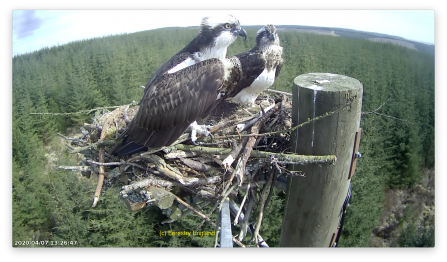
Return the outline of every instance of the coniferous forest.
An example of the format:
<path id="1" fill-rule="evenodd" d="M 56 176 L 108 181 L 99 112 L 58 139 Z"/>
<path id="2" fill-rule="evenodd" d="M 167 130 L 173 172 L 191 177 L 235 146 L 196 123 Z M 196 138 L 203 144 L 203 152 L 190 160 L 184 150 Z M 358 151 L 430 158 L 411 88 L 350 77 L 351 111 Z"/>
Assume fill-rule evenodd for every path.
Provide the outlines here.
<path id="1" fill-rule="evenodd" d="M 197 28 L 167 28 L 85 40 L 12 57 L 13 128 L 12 147 L 13 161 L 12 186 L 13 246 L 37 246 L 24 241 L 67 241 L 61 246 L 78 247 L 188 247 L 213 246 L 214 237 L 163 237 L 158 234 L 159 230 L 169 229 L 179 231 L 195 227 L 202 220 L 192 215 L 172 224 L 160 224 L 166 217 L 157 208 L 146 208 L 131 214 L 119 196 L 120 188 L 109 188 L 96 207 L 91 207 L 96 181 L 94 175 L 90 178 L 79 176 L 74 172 L 57 169 L 57 165 L 75 165 L 79 160 L 64 147 L 56 133 L 68 135 L 77 132 L 84 122 L 90 122 L 94 114 L 34 115 L 29 113 L 72 113 L 87 109 L 128 104 L 141 99 L 143 92 L 141 87 L 161 64 L 187 44 L 197 33 Z M 360 151 L 364 156 L 357 162 L 356 173 L 352 180 L 352 194 L 339 244 L 343 247 L 364 247 L 375 246 L 372 236 L 389 203 L 388 192 L 421 191 L 434 203 L 434 191 L 430 193 L 420 185 L 427 170 L 434 170 L 435 122 L 434 102 L 435 82 L 435 67 L 433 55 L 392 44 L 290 31 L 279 31 L 283 51 L 284 66 L 272 89 L 291 92 L 293 80 L 297 75 L 313 72 L 326 72 L 346 75 L 360 80 L 364 87 L 361 126 L 363 130 Z M 422 223 L 416 221 L 414 212 L 417 202 L 407 205 L 395 229 L 398 234 L 395 246 L 434 246 L 434 217 L 427 216 Z M 261 233 L 271 247 L 278 246 L 285 193 L 276 189 L 266 213 Z M 250 49 L 255 45 L 256 29 L 249 29 L 247 40 L 239 39 L 227 49 L 229 56 Z M 205 223 L 203 229 L 211 231 L 211 226 Z M 377 114 L 369 113 L 381 107 Z M 426 203 L 422 208 L 431 209 Z"/>

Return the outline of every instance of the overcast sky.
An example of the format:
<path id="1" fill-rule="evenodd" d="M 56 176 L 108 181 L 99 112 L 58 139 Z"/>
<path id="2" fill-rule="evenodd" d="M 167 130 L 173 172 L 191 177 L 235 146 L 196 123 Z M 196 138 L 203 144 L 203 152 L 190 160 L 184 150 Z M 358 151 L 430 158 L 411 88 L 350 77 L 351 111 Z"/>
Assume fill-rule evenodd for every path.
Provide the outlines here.
<path id="1" fill-rule="evenodd" d="M 179 26 L 198 26 L 202 17 L 215 14 L 230 13 L 239 19 L 242 25 L 263 25 L 267 24 L 282 25 L 298 25 L 336 27 L 388 34 L 426 43 L 434 44 L 435 38 L 435 10 L 14 10 L 12 14 L 13 22 L 13 56 L 35 51 L 42 48 L 65 44 L 73 41 L 123 33 L 129 33 L 164 27 Z"/>

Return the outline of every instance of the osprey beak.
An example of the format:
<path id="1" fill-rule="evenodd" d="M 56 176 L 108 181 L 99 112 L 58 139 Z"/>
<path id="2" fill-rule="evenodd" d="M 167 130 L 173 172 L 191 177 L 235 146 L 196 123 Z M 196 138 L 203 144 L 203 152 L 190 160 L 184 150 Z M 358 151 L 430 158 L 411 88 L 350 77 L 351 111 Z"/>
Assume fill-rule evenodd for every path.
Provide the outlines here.
<path id="1" fill-rule="evenodd" d="M 269 35 L 268 38 L 273 41 L 274 39 L 275 41 L 275 34 L 273 33 Z"/>
<path id="2" fill-rule="evenodd" d="M 244 42 L 246 40 L 247 36 L 246 31 L 245 30 L 241 28 L 242 29 L 237 30 L 237 32 L 239 36 L 243 36 L 244 38 Z"/>

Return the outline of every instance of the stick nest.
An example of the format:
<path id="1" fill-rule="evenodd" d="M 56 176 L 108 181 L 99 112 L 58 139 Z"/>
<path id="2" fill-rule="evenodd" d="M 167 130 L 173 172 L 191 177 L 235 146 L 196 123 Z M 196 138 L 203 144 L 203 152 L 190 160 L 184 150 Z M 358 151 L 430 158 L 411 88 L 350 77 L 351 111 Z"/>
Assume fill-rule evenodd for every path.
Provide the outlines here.
<path id="1" fill-rule="evenodd" d="M 193 212 L 214 225 L 209 218 L 214 210 L 221 207 L 224 200 L 229 198 L 235 226 L 238 222 L 242 228 L 237 240 L 234 236 L 232 241 L 241 246 L 247 231 L 252 235 L 252 242 L 261 246 L 263 242 L 259 234 L 259 227 L 262 221 L 262 213 L 272 191 L 272 186 L 281 184 L 278 179 L 290 175 L 301 175 L 286 168 L 287 164 L 300 164 L 312 163 L 317 158 L 301 159 L 296 155 L 288 153 L 289 149 L 290 132 L 280 132 L 291 128 L 291 100 L 285 95 L 274 94 L 273 96 L 260 96 L 254 106 L 239 106 L 226 101 L 223 106 L 216 110 L 199 124 L 211 125 L 212 140 L 208 137 L 198 137 L 199 146 L 191 144 L 189 129 L 172 145 L 161 148 L 152 148 L 145 152 L 140 152 L 120 158 L 111 154 L 116 144 L 122 141 L 114 141 L 137 112 L 138 106 L 122 106 L 113 111 L 96 112 L 92 122 L 81 127 L 81 135 L 75 138 L 66 138 L 73 153 L 78 153 L 81 160 L 78 167 L 59 167 L 66 169 L 78 170 L 84 173 L 98 172 L 99 176 L 98 186 L 94 196 L 93 207 L 97 203 L 101 194 L 113 185 L 118 185 L 122 187 L 121 195 L 131 211 L 137 211 L 147 206 L 156 205 L 167 215 L 167 223 L 178 220 L 186 214 Z M 250 227 L 248 222 L 254 206 L 258 208 L 259 217 L 256 222 L 256 228 Z M 240 191 L 245 198 L 238 205 L 232 200 Z M 209 214 L 202 214 L 201 207 L 210 204 L 214 205 Z M 246 202 L 245 212 L 240 212 Z"/>

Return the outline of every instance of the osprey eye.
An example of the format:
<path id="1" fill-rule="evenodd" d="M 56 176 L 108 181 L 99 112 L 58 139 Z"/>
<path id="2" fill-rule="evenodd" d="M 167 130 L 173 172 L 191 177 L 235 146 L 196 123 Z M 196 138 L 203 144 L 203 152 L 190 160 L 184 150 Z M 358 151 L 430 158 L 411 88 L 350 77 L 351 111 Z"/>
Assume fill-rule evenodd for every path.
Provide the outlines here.
<path id="1" fill-rule="evenodd" d="M 231 25 L 229 23 L 225 23 L 227 24 L 224 24 L 224 28 L 227 29 L 231 28 Z"/>

